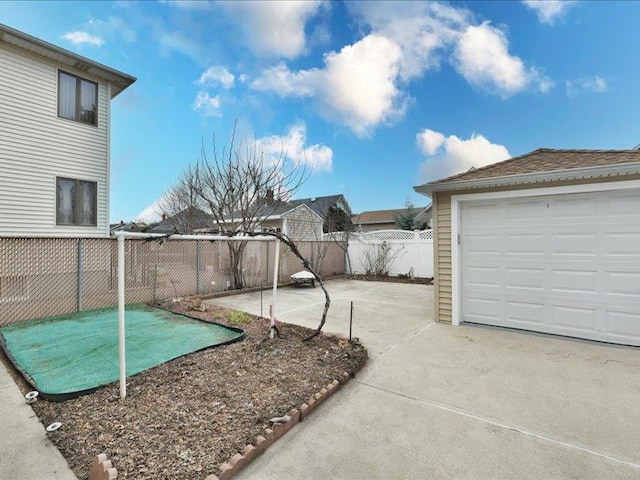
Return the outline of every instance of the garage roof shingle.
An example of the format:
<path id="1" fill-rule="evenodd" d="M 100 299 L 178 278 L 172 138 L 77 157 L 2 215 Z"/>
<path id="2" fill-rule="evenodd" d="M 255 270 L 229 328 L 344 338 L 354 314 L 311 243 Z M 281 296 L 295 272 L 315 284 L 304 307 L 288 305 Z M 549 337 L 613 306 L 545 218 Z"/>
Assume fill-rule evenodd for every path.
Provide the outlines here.
<path id="1" fill-rule="evenodd" d="M 603 166 L 640 162 L 640 150 L 562 150 L 541 148 L 532 152 L 503 161 L 428 183 L 427 185 L 442 185 L 450 182 L 467 181 L 524 174 L 546 172 L 579 168 Z"/>

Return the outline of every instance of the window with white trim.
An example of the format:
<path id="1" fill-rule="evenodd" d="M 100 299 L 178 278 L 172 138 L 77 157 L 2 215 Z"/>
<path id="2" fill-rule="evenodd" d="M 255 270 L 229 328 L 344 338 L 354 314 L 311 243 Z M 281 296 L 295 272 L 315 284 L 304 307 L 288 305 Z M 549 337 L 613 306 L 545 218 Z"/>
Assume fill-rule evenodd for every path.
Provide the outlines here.
<path id="1" fill-rule="evenodd" d="M 63 71 L 59 71 L 58 94 L 58 116 L 66 119 L 97 126 L 97 116 L 98 84 L 69 73 Z"/>
<path id="2" fill-rule="evenodd" d="M 97 226 L 97 182 L 57 177 L 56 180 L 56 225 Z"/>

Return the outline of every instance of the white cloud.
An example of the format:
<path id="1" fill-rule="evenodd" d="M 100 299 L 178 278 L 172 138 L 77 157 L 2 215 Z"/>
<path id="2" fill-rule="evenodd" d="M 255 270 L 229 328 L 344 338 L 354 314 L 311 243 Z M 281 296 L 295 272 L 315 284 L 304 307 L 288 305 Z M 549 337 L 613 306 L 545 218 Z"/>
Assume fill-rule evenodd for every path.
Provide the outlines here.
<path id="1" fill-rule="evenodd" d="M 235 1 L 219 3 L 240 26 L 251 49 L 259 56 L 275 56 L 289 58 L 296 58 L 304 52 L 306 46 L 305 25 L 308 20 L 315 15 L 322 4 L 320 1 L 265 1 L 251 2 Z"/>
<path id="2" fill-rule="evenodd" d="M 152 38 L 157 42 L 161 55 L 168 56 L 175 52 L 177 52 L 187 56 L 199 65 L 205 66 L 210 63 L 212 55 L 211 49 L 193 33 L 187 31 L 175 30 L 168 30 L 160 20 L 156 19 L 150 19 L 152 34 Z"/>
<path id="3" fill-rule="evenodd" d="M 527 67 L 519 57 L 511 54 L 505 33 L 486 22 L 474 26 L 472 13 L 468 10 L 438 3 L 424 2 L 363 2 L 347 4 L 348 9 L 372 32 L 357 42 L 326 54 L 321 67 L 292 70 L 283 62 L 262 71 L 250 84 L 251 89 L 273 92 L 283 97 L 313 98 L 323 116 L 347 126 L 358 136 L 368 136 L 382 123 L 390 123 L 404 115 L 409 99 L 405 84 L 439 67 L 443 59 L 449 60 L 455 68 L 469 83 L 505 98 L 532 87 L 546 94 L 555 84 L 533 67 Z"/>
<path id="4" fill-rule="evenodd" d="M 401 57 L 400 49 L 397 44 L 381 36 L 369 35 L 355 44 L 345 47 L 338 53 L 332 52 L 325 56 L 325 67 L 318 85 L 322 95 L 321 106 L 326 116 L 338 118 L 348 126 L 359 136 L 365 136 L 380 123 L 391 119 L 402 114 L 405 107 L 402 96 L 395 83 L 399 72 L 398 63 Z"/>
<path id="5" fill-rule="evenodd" d="M 176 7 L 187 10 L 195 10 L 204 11 L 211 10 L 212 6 L 212 3 L 206 0 L 160 0 L 160 3 L 166 4 L 173 7 Z"/>
<path id="6" fill-rule="evenodd" d="M 75 45 L 89 45 L 101 47 L 104 43 L 104 40 L 97 36 L 92 35 L 85 31 L 81 31 L 77 30 L 68 32 L 62 35 L 62 38 L 70 42 Z"/>
<path id="7" fill-rule="evenodd" d="M 540 91 L 546 93 L 552 85 L 551 80 L 539 74 L 537 70 L 533 68 L 527 69 L 520 58 L 509 54 L 508 49 L 508 41 L 503 31 L 491 26 L 488 21 L 476 26 L 468 26 L 458 39 L 454 50 L 453 59 L 454 67 L 470 83 L 506 98 L 523 90 L 531 84 L 537 84 Z"/>
<path id="8" fill-rule="evenodd" d="M 581 78 L 574 80 L 570 80 L 566 82 L 566 92 L 569 97 L 573 97 L 582 92 L 589 91 L 597 93 L 604 93 L 609 89 L 606 80 L 602 77 L 597 75 L 593 77 Z"/>
<path id="9" fill-rule="evenodd" d="M 351 128 L 357 136 L 366 136 L 381 122 L 390 121 L 404 112 L 405 105 L 403 96 L 395 84 L 398 74 L 398 64 L 401 54 L 398 45 L 384 37 L 376 35 L 369 35 L 354 44 L 346 46 L 339 52 L 331 52 L 325 55 L 323 69 L 311 69 L 292 72 L 283 63 L 262 72 L 261 76 L 251 83 L 252 89 L 273 91 L 282 96 L 290 96 L 315 97 L 324 116 L 331 119 L 335 119 Z"/>
<path id="10" fill-rule="evenodd" d="M 322 144 L 316 144 L 305 147 L 306 139 L 306 126 L 303 122 L 290 126 L 286 136 L 280 136 L 274 135 L 260 138 L 256 140 L 258 149 L 261 149 L 267 159 L 275 160 L 283 156 L 289 159 L 295 163 L 302 163 L 308 166 L 313 172 L 324 171 L 330 172 L 332 169 L 332 149 Z"/>
<path id="11" fill-rule="evenodd" d="M 303 70 L 296 72 L 291 71 L 284 63 L 280 63 L 263 71 L 260 76 L 251 82 L 250 87 L 255 90 L 264 91 L 272 91 L 283 97 L 289 96 L 306 97 L 310 97 L 316 95 L 317 81 L 320 71 L 317 69 Z"/>
<path id="12" fill-rule="evenodd" d="M 540 22 L 547 24 L 553 24 L 555 20 L 561 18 L 575 2 L 568 0 L 523 0 L 522 3 L 527 7 L 535 12 Z"/>
<path id="13" fill-rule="evenodd" d="M 137 37 L 137 32 L 126 24 L 120 17 L 110 16 L 106 20 L 96 19 L 91 19 L 83 25 L 86 28 L 103 36 L 110 37 L 118 35 L 128 43 L 132 43 L 136 41 Z"/>
<path id="14" fill-rule="evenodd" d="M 359 137 L 370 135 L 378 125 L 392 122 L 403 116 L 410 99 L 406 87 L 408 83 L 440 67 L 441 62 L 448 61 L 471 84 L 505 98 L 529 89 L 547 93 L 554 85 L 553 81 L 510 52 L 506 34 L 488 23 L 474 24 L 473 15 L 469 10 L 431 2 L 356 2 L 346 4 L 351 13 L 363 23 L 362 30 L 371 32 L 359 40 L 338 50 L 325 54 L 322 66 L 293 71 L 284 61 L 265 69 L 251 81 L 250 86 L 254 90 L 274 92 L 282 97 L 313 98 L 323 116 L 347 126 Z"/>
<path id="15" fill-rule="evenodd" d="M 420 147 L 423 152 L 428 155 L 434 155 L 442 145 L 445 141 L 446 137 L 442 133 L 434 131 L 429 129 L 425 129 L 425 130 L 417 135 L 417 140 Z"/>
<path id="16" fill-rule="evenodd" d="M 193 109 L 200 112 L 203 116 L 210 116 L 221 117 L 221 102 L 219 96 L 211 97 L 207 92 L 199 91 L 197 95 L 193 105 Z"/>
<path id="17" fill-rule="evenodd" d="M 162 209 L 160 205 L 162 204 L 164 197 L 150 204 L 136 216 L 135 221 L 139 222 L 154 223 L 160 221 L 162 218 Z"/>
<path id="18" fill-rule="evenodd" d="M 373 29 L 374 33 L 385 37 L 397 43 L 402 51 L 402 55 L 399 62 L 400 76 L 402 80 L 407 81 L 420 76 L 429 70 L 438 68 L 441 60 L 440 55 L 441 50 L 452 42 L 461 28 L 468 23 L 470 15 L 469 11 L 434 2 L 359 2 L 347 4 L 351 11 Z"/>
<path id="19" fill-rule="evenodd" d="M 230 73 L 226 67 L 212 66 L 202 73 L 196 84 L 203 86 L 217 86 L 218 84 L 228 90 L 233 87 L 235 78 L 233 74 Z"/>
<path id="20" fill-rule="evenodd" d="M 473 133 L 469 139 L 461 139 L 454 135 L 446 136 L 442 133 L 426 129 L 416 135 L 416 141 L 427 158 L 420 166 L 420 173 L 421 181 L 429 181 L 465 172 L 473 167 L 477 168 L 510 158 L 511 154 L 504 145 L 491 143 L 485 136 Z"/>

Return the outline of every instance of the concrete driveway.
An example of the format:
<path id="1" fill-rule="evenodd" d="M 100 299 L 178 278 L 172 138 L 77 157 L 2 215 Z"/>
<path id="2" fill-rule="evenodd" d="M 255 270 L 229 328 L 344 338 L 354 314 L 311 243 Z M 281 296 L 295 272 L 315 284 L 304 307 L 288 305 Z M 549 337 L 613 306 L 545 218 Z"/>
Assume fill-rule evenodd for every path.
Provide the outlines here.
<path id="1" fill-rule="evenodd" d="M 349 302 L 354 301 L 354 332 L 369 349 L 371 361 L 349 384 L 240 473 L 239 479 L 423 479 L 511 479 L 515 478 L 540 479 L 639 479 L 640 475 L 640 348 L 621 347 L 508 330 L 468 325 L 455 327 L 433 323 L 431 286 L 336 280 L 326 282 L 333 301 L 325 331 L 348 334 Z M 281 321 L 316 327 L 324 300 L 320 288 L 279 289 L 277 318 Z M 255 293 L 216 299 L 216 303 L 260 314 L 260 295 Z M 263 309 L 267 313 L 270 295 L 265 292 Z"/>

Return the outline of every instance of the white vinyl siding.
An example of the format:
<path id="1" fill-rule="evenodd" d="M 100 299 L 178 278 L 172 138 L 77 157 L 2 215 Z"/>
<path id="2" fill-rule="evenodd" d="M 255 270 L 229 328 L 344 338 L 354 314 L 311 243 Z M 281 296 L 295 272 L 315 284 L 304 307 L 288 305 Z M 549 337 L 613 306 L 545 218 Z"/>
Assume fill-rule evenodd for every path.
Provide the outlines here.
<path id="1" fill-rule="evenodd" d="M 291 237 L 292 239 L 302 241 L 302 240 L 315 241 L 322 239 L 322 226 L 323 222 L 321 218 L 305 205 L 302 205 L 282 215 L 285 222 L 284 233 Z"/>
<path id="2" fill-rule="evenodd" d="M 4 45 L 0 49 L 0 236 L 99 237 L 108 236 L 108 107 L 107 84 L 66 67 L 62 70 L 98 83 L 98 114 L 97 127 L 58 117 L 58 69 L 56 65 Z M 56 226 L 56 177 L 73 178 L 97 182 L 97 226 Z"/>

